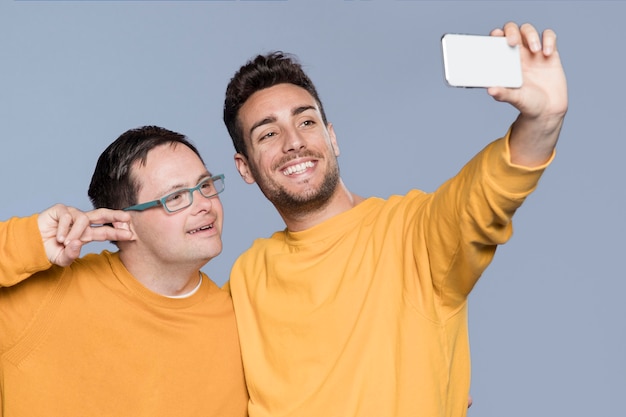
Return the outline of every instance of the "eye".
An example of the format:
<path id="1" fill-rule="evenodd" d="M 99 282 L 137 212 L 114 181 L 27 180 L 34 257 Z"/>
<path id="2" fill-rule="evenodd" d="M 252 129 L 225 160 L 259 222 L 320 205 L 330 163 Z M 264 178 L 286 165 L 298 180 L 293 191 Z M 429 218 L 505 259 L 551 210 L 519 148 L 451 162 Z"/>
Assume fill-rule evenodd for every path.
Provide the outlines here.
<path id="1" fill-rule="evenodd" d="M 269 131 L 271 132 L 268 132 L 259 137 L 259 141 L 276 136 L 277 134 L 277 133 L 273 131 Z"/>
<path id="2" fill-rule="evenodd" d="M 309 127 L 315 125 L 316 122 L 313 120 L 306 120 L 302 122 L 301 125 L 305 127 Z"/>
<path id="3" fill-rule="evenodd" d="M 189 193 L 185 190 L 180 190 L 182 191 L 175 192 L 167 196 L 165 200 L 166 205 L 171 206 L 175 206 L 182 203 L 186 200 L 186 194 L 188 194 Z"/>
<path id="4" fill-rule="evenodd" d="M 205 195 L 211 194 L 212 193 L 214 189 L 214 185 L 212 180 L 208 180 L 202 184 L 201 187 L 201 192 Z"/>

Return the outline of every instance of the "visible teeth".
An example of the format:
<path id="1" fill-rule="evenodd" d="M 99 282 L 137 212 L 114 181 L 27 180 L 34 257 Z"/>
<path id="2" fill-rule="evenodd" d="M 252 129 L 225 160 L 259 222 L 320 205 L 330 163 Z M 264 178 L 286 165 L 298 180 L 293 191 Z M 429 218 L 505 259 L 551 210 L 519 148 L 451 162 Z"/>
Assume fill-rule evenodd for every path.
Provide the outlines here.
<path id="1" fill-rule="evenodd" d="M 210 225 L 204 226 L 200 228 L 190 231 L 189 234 L 193 234 L 199 231 L 204 230 L 210 229 L 214 227 L 213 226 L 212 224 Z"/>
<path id="2" fill-rule="evenodd" d="M 292 166 L 291 166 L 283 171 L 283 174 L 286 175 L 298 174 L 303 172 L 308 168 L 310 168 L 314 166 L 313 162 L 309 161 Z"/>

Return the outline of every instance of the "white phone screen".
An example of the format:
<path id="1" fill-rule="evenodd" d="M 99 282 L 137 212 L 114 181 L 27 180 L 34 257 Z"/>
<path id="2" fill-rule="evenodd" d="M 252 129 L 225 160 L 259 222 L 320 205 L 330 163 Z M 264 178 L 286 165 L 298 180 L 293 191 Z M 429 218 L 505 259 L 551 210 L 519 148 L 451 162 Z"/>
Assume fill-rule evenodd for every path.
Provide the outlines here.
<path id="1" fill-rule="evenodd" d="M 519 46 L 510 47 L 504 37 L 456 34 L 445 34 L 441 39 L 446 83 L 455 87 L 500 87 L 519 88 L 522 84 L 522 76 Z"/>

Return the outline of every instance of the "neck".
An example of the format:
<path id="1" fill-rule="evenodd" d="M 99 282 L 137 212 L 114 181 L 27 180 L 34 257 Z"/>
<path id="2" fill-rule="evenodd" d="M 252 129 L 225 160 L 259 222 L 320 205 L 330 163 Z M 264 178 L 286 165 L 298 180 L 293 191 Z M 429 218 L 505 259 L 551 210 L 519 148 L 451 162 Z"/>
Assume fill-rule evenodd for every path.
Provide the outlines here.
<path id="1" fill-rule="evenodd" d="M 199 266 L 190 267 L 186 268 L 180 265 L 174 265 L 169 267 L 156 263 L 152 264 L 140 262 L 133 262 L 138 257 L 131 257 L 122 250 L 120 252 L 120 259 L 126 268 L 136 280 L 151 291 L 158 294 L 171 297 L 183 295 L 192 291 L 198 285 L 200 274 Z"/>
<path id="2" fill-rule="evenodd" d="M 277 208 L 289 231 L 296 232 L 305 230 L 315 226 L 354 207 L 364 200 L 364 198 L 352 193 L 347 189 L 341 180 L 336 191 L 328 202 L 323 206 L 310 210 L 296 210 L 286 211 L 280 208 Z"/>

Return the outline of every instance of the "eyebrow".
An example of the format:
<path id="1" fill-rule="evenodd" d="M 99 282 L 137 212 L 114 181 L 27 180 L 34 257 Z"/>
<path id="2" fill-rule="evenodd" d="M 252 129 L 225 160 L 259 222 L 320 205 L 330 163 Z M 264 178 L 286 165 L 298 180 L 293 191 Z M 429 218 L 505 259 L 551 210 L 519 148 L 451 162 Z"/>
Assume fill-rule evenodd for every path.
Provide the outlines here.
<path id="1" fill-rule="evenodd" d="M 259 127 L 268 124 L 276 122 L 277 120 L 276 116 L 271 115 L 253 124 L 249 130 L 249 135 L 251 136 L 253 131 Z M 298 115 L 308 110 L 317 110 L 316 106 L 310 105 L 304 105 L 296 107 L 292 111 L 292 116 Z"/>
<path id="2" fill-rule="evenodd" d="M 249 130 L 249 135 L 251 136 L 254 130 L 263 125 L 273 123 L 277 120 L 275 116 L 269 116 L 253 124 Z"/>
<path id="3" fill-rule="evenodd" d="M 183 189 L 188 189 L 194 187 L 189 187 L 184 184 L 179 183 L 169 187 L 167 190 L 160 194 L 161 197 L 157 197 L 156 199 L 162 198 L 163 197 L 169 194 L 177 191 Z M 203 180 L 209 178 L 213 176 L 212 172 L 211 174 L 207 169 L 207 171 L 200 175 L 197 180 L 194 186 L 201 182 Z"/>

